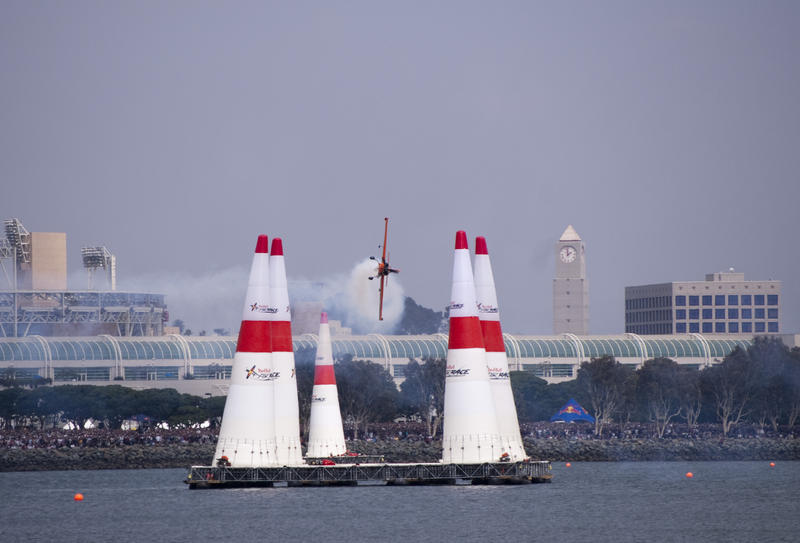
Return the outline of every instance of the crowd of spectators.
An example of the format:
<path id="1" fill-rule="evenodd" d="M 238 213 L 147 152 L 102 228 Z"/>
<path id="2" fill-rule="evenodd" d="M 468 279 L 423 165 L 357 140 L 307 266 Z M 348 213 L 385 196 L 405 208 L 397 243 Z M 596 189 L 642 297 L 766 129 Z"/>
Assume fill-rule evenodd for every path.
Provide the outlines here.
<path id="1" fill-rule="evenodd" d="M 357 435 L 359 440 L 372 441 L 426 441 L 430 442 L 431 438 L 428 435 L 426 423 L 420 422 L 409 421 L 407 422 L 391 422 L 375 423 L 369 424 L 366 432 L 360 430 L 357 434 L 353 424 L 348 423 L 344 423 L 344 432 L 346 440 L 354 440 Z"/>
<path id="2" fill-rule="evenodd" d="M 0 448 L 37 449 L 54 449 L 83 447 L 110 448 L 134 445 L 157 446 L 192 443 L 217 443 L 218 428 L 167 429 L 152 427 L 133 430 L 107 429 L 84 429 L 78 430 L 58 429 L 11 428 L 7 426 L 0 428 Z M 536 422 L 520 424 L 522 438 L 564 440 L 620 440 L 653 439 L 655 435 L 653 425 L 644 423 L 606 424 L 600 436 L 594 434 L 594 423 L 560 423 Z M 376 423 L 368 425 L 367 431 L 358 431 L 358 440 L 374 442 L 383 441 L 434 441 L 428 434 L 425 422 L 410 422 Z M 699 440 L 722 439 L 721 424 L 702 424 L 691 426 L 678 423 L 669 425 L 663 439 L 694 439 Z M 751 425 L 739 425 L 727 436 L 731 438 L 795 438 L 795 433 L 785 427 L 776 432 L 769 426 Z M 356 434 L 353 425 L 345 423 L 344 427 L 346 440 L 354 440 Z"/>
<path id="3" fill-rule="evenodd" d="M 611 440 L 651 439 L 656 437 L 656 432 L 653 424 L 632 422 L 604 424 L 601 435 L 595 435 L 595 424 L 582 422 L 568 424 L 563 423 L 537 422 L 519 424 L 523 438 L 544 439 L 578 439 Z M 662 439 L 691 439 L 698 440 L 723 439 L 723 434 L 721 424 L 704 423 L 690 426 L 684 423 L 672 423 L 667 426 Z M 777 438 L 796 437 L 791 429 L 781 426 L 777 432 L 770 426 L 764 426 L 752 424 L 739 424 L 728 434 L 729 438 Z"/>
<path id="4" fill-rule="evenodd" d="M 0 428 L 0 448 L 37 449 L 54 449 L 84 447 L 106 448 L 123 447 L 133 445 L 160 446 L 175 444 L 196 443 L 215 443 L 217 439 L 217 431 L 208 429 L 180 429 L 168 430 L 159 428 L 136 430 L 91 429 L 69 430 L 60 429 Z"/>

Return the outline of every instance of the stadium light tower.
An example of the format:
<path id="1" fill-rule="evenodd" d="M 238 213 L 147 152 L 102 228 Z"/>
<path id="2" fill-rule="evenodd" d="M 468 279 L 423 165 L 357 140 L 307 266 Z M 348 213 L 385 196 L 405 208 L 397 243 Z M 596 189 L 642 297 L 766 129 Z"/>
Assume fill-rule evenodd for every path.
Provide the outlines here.
<path id="1" fill-rule="evenodd" d="M 16 258 L 19 265 L 25 264 L 31 262 L 31 255 L 30 234 L 27 230 L 17 218 L 13 218 L 5 220 L 5 227 L 6 237 L 9 243 L 16 251 Z"/>
<path id="2" fill-rule="evenodd" d="M 111 291 L 116 290 L 116 260 L 114 255 L 104 246 L 99 247 L 83 247 L 81 250 L 83 265 L 87 271 L 88 277 L 88 288 L 90 291 L 93 287 L 93 278 L 94 272 L 98 269 L 104 269 L 106 272 L 107 280 Z"/>
<path id="3" fill-rule="evenodd" d="M 8 288 L 11 290 L 16 290 L 16 248 L 11 245 L 6 239 L 0 239 L 0 268 L 1 268 L 8 284 Z M 10 261 L 12 261 L 10 266 L 11 270 L 11 274 L 6 268 L 6 261 Z"/>
<path id="4" fill-rule="evenodd" d="M 17 284 L 18 271 L 27 269 L 31 262 L 31 255 L 30 234 L 17 218 L 4 220 L 6 239 L 0 241 L 0 265 L 11 289 L 16 290 L 18 285 Z M 5 263 L 11 259 L 11 276 L 6 269 Z"/>

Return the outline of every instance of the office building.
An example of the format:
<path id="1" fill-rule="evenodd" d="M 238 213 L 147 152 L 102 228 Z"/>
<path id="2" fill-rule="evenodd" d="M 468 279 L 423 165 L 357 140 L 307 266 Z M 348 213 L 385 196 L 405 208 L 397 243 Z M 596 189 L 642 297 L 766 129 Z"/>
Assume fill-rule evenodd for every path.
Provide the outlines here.
<path id="1" fill-rule="evenodd" d="M 745 280 L 743 273 L 731 271 L 707 274 L 704 281 L 689 281 L 625 287 L 625 332 L 647 335 L 656 334 L 741 334 L 752 335 L 781 333 L 781 280 L 755 281 Z"/>

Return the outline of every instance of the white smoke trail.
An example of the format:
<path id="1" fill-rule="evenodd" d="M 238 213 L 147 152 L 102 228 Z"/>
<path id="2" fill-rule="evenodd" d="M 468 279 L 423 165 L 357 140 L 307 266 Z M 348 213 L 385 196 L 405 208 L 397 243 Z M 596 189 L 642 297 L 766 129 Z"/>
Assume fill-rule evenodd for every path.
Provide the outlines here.
<path id="1" fill-rule="evenodd" d="M 348 275 L 338 275 L 314 282 L 308 281 L 290 282 L 290 296 L 293 301 L 315 301 L 322 302 L 331 319 L 340 320 L 344 326 L 352 328 L 354 334 L 383 333 L 393 333 L 403 317 L 405 298 L 404 291 L 396 275 L 391 278 L 385 288 L 384 301 L 383 321 L 378 321 L 379 297 L 379 279 L 369 280 L 377 271 L 376 261 L 365 259 L 355 265 Z"/>
<path id="2" fill-rule="evenodd" d="M 222 328 L 235 335 L 239 327 L 247 284 L 248 269 L 242 267 L 225 269 L 201 276 L 178 274 L 166 277 L 162 275 L 149 274 L 120 282 L 119 290 L 165 294 L 170 317 L 170 323 L 179 318 L 197 336 L 203 329 L 211 336 L 212 330 Z M 404 291 L 396 275 L 391 276 L 385 289 L 383 321 L 378 321 L 379 279 L 370 281 L 368 277 L 376 273 L 376 262 L 366 259 L 355 265 L 349 274 L 341 274 L 314 281 L 289 279 L 290 302 L 321 302 L 331 319 L 340 320 L 344 326 L 352 328 L 354 334 L 383 333 L 393 333 L 403 317 L 405 298 Z"/>
<path id="3" fill-rule="evenodd" d="M 404 310 L 404 291 L 396 275 L 387 277 L 384 290 L 383 311 L 383 321 L 378 321 L 379 293 L 380 279 L 376 278 L 371 281 L 367 278 L 376 273 L 377 264 L 373 261 L 367 259 L 355 265 L 345 285 L 343 300 L 345 304 L 341 307 L 343 323 L 359 333 L 390 333 L 394 331 L 402 318 Z M 335 309 L 340 310 L 339 305 Z"/>
<path id="4" fill-rule="evenodd" d="M 214 329 L 224 329 L 235 335 L 240 325 L 244 298 L 246 294 L 249 269 L 241 268 L 223 269 L 201 276 L 182 274 L 177 274 L 168 276 L 149 274 L 120 282 L 119 290 L 165 294 L 167 306 L 170 314 L 170 324 L 177 319 L 183 320 L 186 327 L 192 330 L 194 336 L 205 330 L 208 335 L 212 335 Z"/>

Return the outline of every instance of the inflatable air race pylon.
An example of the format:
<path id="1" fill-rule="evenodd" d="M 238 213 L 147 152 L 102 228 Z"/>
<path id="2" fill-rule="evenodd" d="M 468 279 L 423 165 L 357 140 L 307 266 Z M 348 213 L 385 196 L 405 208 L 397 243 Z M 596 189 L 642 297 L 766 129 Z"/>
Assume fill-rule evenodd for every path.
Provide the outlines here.
<path id="1" fill-rule="evenodd" d="M 303 465 L 302 453 L 299 434 L 299 412 L 291 327 L 291 316 L 282 241 L 280 238 L 273 238 L 269 260 L 270 307 L 272 346 L 272 356 L 275 375 L 274 384 L 274 418 L 277 459 L 278 465 Z"/>
<path id="2" fill-rule="evenodd" d="M 328 322 L 327 314 L 323 312 L 320 319 L 319 340 L 317 350 L 309 423 L 309 433 L 307 453 L 307 457 L 325 457 L 345 454 L 346 449 L 334 370 L 330 329 Z"/>
<path id="3" fill-rule="evenodd" d="M 455 244 L 451 301 L 449 308 L 449 335 L 446 365 L 445 396 L 443 419 L 443 463 L 478 463 L 499 461 L 503 452 L 499 437 L 487 367 L 486 356 L 478 313 L 475 289 L 466 235 L 465 231 L 457 231 Z"/>
<path id="4" fill-rule="evenodd" d="M 277 465 L 274 419 L 274 371 L 271 351 L 269 287 L 269 265 L 268 240 L 266 235 L 259 235 L 250 273 L 239 335 L 231 372 L 231 381 L 226 401 L 214 459 L 214 465 L 238 467 L 261 467 Z"/>
<path id="5" fill-rule="evenodd" d="M 501 441 L 511 461 L 522 461 L 526 456 L 521 438 L 516 409 L 510 382 L 508 364 L 502 332 L 493 274 L 485 237 L 477 237 L 475 246 L 474 275 L 478 311 L 486 353 L 489 377 Z"/>

